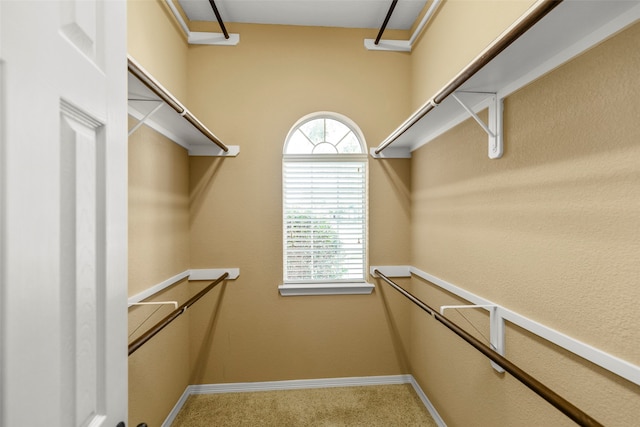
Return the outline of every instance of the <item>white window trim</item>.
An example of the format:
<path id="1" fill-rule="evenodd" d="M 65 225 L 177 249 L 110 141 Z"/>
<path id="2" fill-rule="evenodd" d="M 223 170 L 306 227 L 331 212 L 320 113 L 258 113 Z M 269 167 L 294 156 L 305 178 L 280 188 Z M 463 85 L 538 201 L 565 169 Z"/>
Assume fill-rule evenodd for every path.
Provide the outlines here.
<path id="1" fill-rule="evenodd" d="M 365 280 L 364 281 L 348 282 L 304 282 L 296 283 L 290 282 L 281 284 L 278 288 L 281 296 L 312 296 L 335 295 L 368 295 L 372 293 L 375 286 Z M 345 123 L 352 130 L 363 145 L 363 153 L 345 153 L 336 155 L 330 154 L 283 154 L 283 161 L 305 161 L 322 159 L 326 161 L 368 161 L 366 141 L 362 132 L 355 122 L 340 114 L 328 112 L 320 112 L 310 114 L 300 119 L 291 129 L 285 141 L 285 146 L 293 132 L 303 123 L 315 118 L 331 118 Z M 366 242 L 365 251 L 365 278 L 367 269 L 369 248 L 368 223 L 368 212 L 369 202 L 368 198 L 369 174 L 369 168 L 366 164 L 365 171 L 365 204 L 366 208 L 365 237 Z"/>
<path id="2" fill-rule="evenodd" d="M 366 295 L 371 294 L 374 288 L 373 284 L 367 282 L 347 283 L 341 283 L 301 283 L 283 284 L 279 286 L 280 295 L 285 296 L 300 296 L 323 295 Z"/>

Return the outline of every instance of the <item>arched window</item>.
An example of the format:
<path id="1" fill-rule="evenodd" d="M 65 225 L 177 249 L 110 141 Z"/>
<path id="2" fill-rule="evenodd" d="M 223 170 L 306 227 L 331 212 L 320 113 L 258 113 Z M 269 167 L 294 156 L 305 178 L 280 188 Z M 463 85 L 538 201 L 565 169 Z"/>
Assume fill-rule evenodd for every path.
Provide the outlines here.
<path id="1" fill-rule="evenodd" d="M 343 116 L 333 113 L 317 113 L 302 118 L 293 126 L 286 139 L 283 152 L 283 221 L 284 243 L 284 284 L 317 284 L 364 283 L 366 268 L 367 216 L 367 153 L 363 135 L 355 123 Z"/>

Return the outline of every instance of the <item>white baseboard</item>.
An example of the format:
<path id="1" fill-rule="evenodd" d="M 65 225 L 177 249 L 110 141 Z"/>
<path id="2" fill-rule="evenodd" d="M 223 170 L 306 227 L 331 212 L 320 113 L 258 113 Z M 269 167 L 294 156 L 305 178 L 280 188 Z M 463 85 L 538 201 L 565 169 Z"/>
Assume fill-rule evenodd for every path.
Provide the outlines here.
<path id="1" fill-rule="evenodd" d="M 170 427 L 188 398 L 191 394 L 190 389 L 188 385 L 187 387 L 174 406 L 163 423 L 162 423 L 161 427 Z"/>
<path id="2" fill-rule="evenodd" d="M 392 375 L 388 376 L 349 377 L 341 378 L 274 381 L 193 385 L 188 386 L 162 425 L 162 427 L 170 427 L 182 407 L 190 395 L 265 391 L 322 388 L 401 384 L 411 384 L 417 394 L 439 427 L 446 427 L 446 425 L 412 375 Z"/>
<path id="3" fill-rule="evenodd" d="M 191 394 L 207 394 L 224 393 L 245 392 L 287 390 L 321 388 L 375 385 L 400 384 L 410 383 L 410 375 L 394 375 L 392 376 L 348 377 L 344 378 L 313 379 L 301 380 L 294 380 L 236 383 L 196 385 L 192 385 L 188 387 L 191 391 Z"/>
<path id="4" fill-rule="evenodd" d="M 438 426 L 441 427 L 446 427 L 446 424 L 430 401 L 413 376 L 409 374 L 410 380 L 410 384 L 413 386 L 414 390 L 425 406 Z"/>

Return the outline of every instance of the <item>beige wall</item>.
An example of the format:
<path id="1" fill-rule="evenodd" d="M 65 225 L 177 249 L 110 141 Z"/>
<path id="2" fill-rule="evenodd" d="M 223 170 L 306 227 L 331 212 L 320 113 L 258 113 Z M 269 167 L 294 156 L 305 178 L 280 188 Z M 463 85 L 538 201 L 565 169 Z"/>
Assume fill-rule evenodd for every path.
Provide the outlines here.
<path id="1" fill-rule="evenodd" d="M 129 138 L 129 295 L 135 295 L 189 268 L 188 159 L 186 150 L 143 125 Z M 160 425 L 176 402 L 188 384 L 188 340 L 189 336 L 187 314 L 184 319 L 177 320 L 129 357 L 129 425 L 136 425 L 144 421 L 149 425 Z M 174 307 L 164 306 L 158 310 L 156 306 L 131 307 L 129 314 L 130 342 L 169 313 Z M 183 302 L 190 297 L 188 285 L 177 285 L 155 296 L 150 300 Z M 136 122 L 130 118 L 130 127 Z"/>
<path id="2" fill-rule="evenodd" d="M 187 66 L 186 57 L 188 48 L 185 35 L 164 0 L 127 0 L 127 21 L 128 53 L 137 61 L 169 91 L 184 104 L 188 106 L 187 93 Z"/>
<path id="3" fill-rule="evenodd" d="M 190 158 L 191 216 L 191 263 L 193 268 L 240 267 L 241 278 L 227 285 L 214 330 L 206 329 L 209 322 L 192 316 L 192 357 L 198 377 L 192 381 L 204 383 L 397 374 L 405 371 L 386 320 L 383 302 L 377 291 L 369 296 L 280 297 L 277 287 L 282 281 L 282 149 L 288 130 L 304 115 L 319 111 L 334 111 L 349 117 L 359 125 L 369 145 L 376 145 L 397 121 L 408 114 L 409 85 L 409 55 L 366 51 L 362 45 L 369 32 L 357 30 L 248 25 L 232 25 L 228 31 L 241 33 L 241 43 L 234 47 L 191 47 L 189 53 L 189 96 L 191 109 L 210 125 L 225 143 L 242 147 L 239 157 L 223 159 L 196 157 Z M 370 162 L 370 259 L 372 263 L 406 263 L 409 259 L 409 160 L 398 160 L 384 163 Z"/>
<path id="4" fill-rule="evenodd" d="M 147 127 L 143 125 L 129 138 L 129 296 L 135 295 L 189 268 L 189 220 L 188 175 L 189 160 L 185 149 Z M 137 122 L 130 117 L 130 126 Z"/>
<path id="5" fill-rule="evenodd" d="M 639 55 L 632 55 L 640 42 L 640 25 L 637 25 L 509 97 L 505 102 L 505 156 L 499 160 L 489 160 L 486 155 L 487 137 L 471 119 L 415 152 L 412 162 L 413 214 L 412 231 L 413 265 L 428 272 L 634 364 L 640 366 L 640 335 L 636 327 L 640 321 L 636 303 L 640 298 L 638 253 L 640 249 L 640 230 L 638 223 L 640 208 L 640 128 L 636 125 L 640 114 Z M 416 312 L 414 326 L 416 344 L 412 356 L 414 374 L 450 426 L 483 425 L 573 425 L 558 412 L 508 376 L 496 375 L 482 356 L 438 325 Z M 608 426 L 632 426 L 640 416 L 640 388 L 539 340 L 514 327 L 507 332 L 507 356 L 540 380 Z M 429 284 L 418 281 L 413 285 L 435 305 L 452 303 L 452 298 L 430 288 Z M 425 335 L 437 342 L 438 353 L 434 353 Z M 487 322 L 478 317 L 477 325 Z"/>

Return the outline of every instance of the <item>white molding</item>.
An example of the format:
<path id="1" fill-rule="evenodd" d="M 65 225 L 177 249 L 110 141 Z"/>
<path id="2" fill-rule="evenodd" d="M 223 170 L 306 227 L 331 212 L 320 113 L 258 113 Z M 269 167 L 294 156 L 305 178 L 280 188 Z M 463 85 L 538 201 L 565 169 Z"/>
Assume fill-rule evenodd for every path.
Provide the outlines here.
<path id="1" fill-rule="evenodd" d="M 640 367 L 569 336 L 526 317 L 446 281 L 423 271 L 411 265 L 410 269 L 411 273 L 439 287 L 476 305 L 495 306 L 496 316 L 508 321 L 542 338 L 579 356 L 584 359 L 601 367 L 635 384 L 640 386 Z M 391 267 L 376 267 L 381 271 Z"/>
<path id="2" fill-rule="evenodd" d="M 237 279 L 240 273 L 239 268 L 229 268 L 225 269 L 197 269 L 187 270 L 178 274 L 159 283 L 135 295 L 128 298 L 128 306 L 130 306 L 154 295 L 186 278 L 191 281 L 202 280 L 214 280 L 216 279 L 226 272 L 230 274 L 227 280 L 233 280 Z"/>
<path id="3" fill-rule="evenodd" d="M 440 427 L 447 427 L 446 424 L 426 395 L 420 386 L 415 378 L 411 375 L 409 375 L 410 379 L 409 383 L 413 386 L 414 390 L 426 408 L 429 412 L 436 423 Z"/>
<path id="4" fill-rule="evenodd" d="M 330 295 L 360 295 L 371 294 L 375 286 L 372 284 L 365 282 L 360 283 L 328 283 L 318 284 L 314 283 L 304 284 L 283 284 L 278 287 L 281 296 L 307 296 Z"/>
<path id="5" fill-rule="evenodd" d="M 304 389 L 360 386 L 400 384 L 410 383 L 410 375 L 390 375 L 385 376 L 348 377 L 319 379 L 292 380 L 257 382 L 228 383 L 216 384 L 194 385 L 189 385 L 190 394 L 208 394 L 231 393 Z"/>
<path id="6" fill-rule="evenodd" d="M 194 386 L 187 386 L 182 394 L 160 427 L 170 427 L 189 397 L 192 393 L 190 387 Z"/>
<path id="7" fill-rule="evenodd" d="M 161 427 L 170 427 L 184 404 L 190 395 L 232 393 L 267 391 L 323 388 L 342 387 L 351 387 L 381 385 L 411 384 L 414 390 L 439 427 L 446 427 L 446 425 L 413 376 L 406 374 L 400 375 L 353 377 L 295 380 L 256 382 L 228 383 L 216 384 L 189 385 L 179 399 L 163 423 Z"/>
<path id="8" fill-rule="evenodd" d="M 226 278 L 229 280 L 233 280 L 237 279 L 240 273 L 240 268 L 227 268 L 225 269 L 191 269 L 190 272 L 189 280 L 193 281 L 200 280 L 214 280 L 221 276 L 222 274 L 227 273 L 230 275 Z"/>

